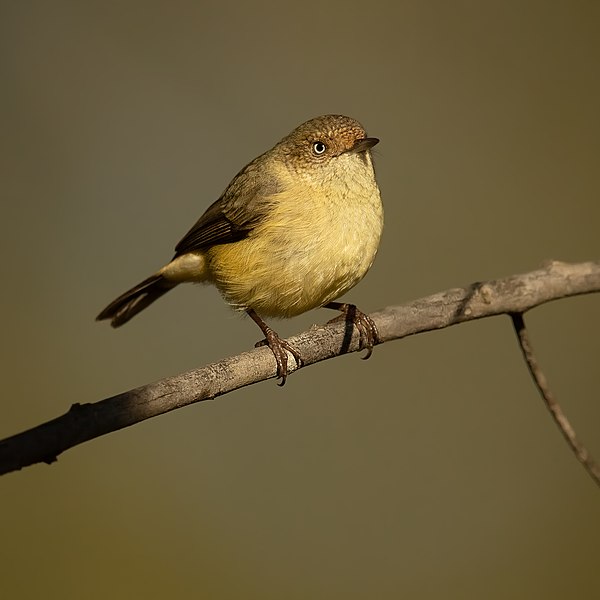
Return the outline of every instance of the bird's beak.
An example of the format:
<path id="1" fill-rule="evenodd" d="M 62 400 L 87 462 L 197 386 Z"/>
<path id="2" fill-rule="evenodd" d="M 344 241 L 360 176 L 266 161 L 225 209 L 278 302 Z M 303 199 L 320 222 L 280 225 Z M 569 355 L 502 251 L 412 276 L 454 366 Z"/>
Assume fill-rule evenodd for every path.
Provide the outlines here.
<path id="1" fill-rule="evenodd" d="M 369 137 L 357 140 L 349 151 L 349 152 L 354 153 L 358 153 L 363 152 L 371 148 L 379 142 L 379 138 Z"/>

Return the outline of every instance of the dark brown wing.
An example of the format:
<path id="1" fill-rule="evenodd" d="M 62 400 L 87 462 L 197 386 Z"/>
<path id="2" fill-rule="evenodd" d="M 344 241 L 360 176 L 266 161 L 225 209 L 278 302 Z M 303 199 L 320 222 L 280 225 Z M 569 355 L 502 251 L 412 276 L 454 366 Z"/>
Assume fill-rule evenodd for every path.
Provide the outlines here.
<path id="1" fill-rule="evenodd" d="M 214 245 L 234 242 L 247 237 L 255 226 L 262 221 L 272 204 L 272 197 L 279 189 L 278 183 L 274 176 L 270 175 L 266 158 L 262 155 L 250 163 L 236 175 L 221 197 L 209 207 L 196 223 L 177 245 L 175 257 L 191 252 L 202 250 Z"/>
<path id="2" fill-rule="evenodd" d="M 186 253 L 201 250 L 216 244 L 228 243 L 242 239 L 248 235 L 249 229 L 237 225 L 224 214 L 222 207 L 222 197 L 214 203 L 213 203 L 196 223 L 177 245 L 175 249 L 176 253 L 176 257 Z"/>

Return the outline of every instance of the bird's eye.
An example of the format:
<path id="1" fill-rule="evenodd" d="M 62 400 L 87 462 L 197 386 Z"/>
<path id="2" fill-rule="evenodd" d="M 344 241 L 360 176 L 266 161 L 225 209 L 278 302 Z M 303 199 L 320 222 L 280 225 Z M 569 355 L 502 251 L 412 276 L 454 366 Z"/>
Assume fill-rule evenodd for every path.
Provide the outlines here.
<path id="1" fill-rule="evenodd" d="M 313 143 L 312 148 L 315 154 L 317 155 L 321 155 L 325 152 L 327 148 L 325 144 L 321 141 L 317 141 Z"/>

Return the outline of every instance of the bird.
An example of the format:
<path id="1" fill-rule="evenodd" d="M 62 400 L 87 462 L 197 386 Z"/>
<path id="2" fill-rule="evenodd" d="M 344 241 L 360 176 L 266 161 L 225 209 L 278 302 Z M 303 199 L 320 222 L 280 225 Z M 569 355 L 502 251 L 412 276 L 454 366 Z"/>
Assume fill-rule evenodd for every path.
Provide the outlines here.
<path id="1" fill-rule="evenodd" d="M 336 301 L 363 278 L 372 265 L 378 250 L 383 228 L 383 207 L 373 165 L 371 150 L 380 140 L 369 136 L 359 121 L 343 115 L 329 114 L 311 119 L 301 124 L 267 151 L 248 163 L 232 180 L 221 195 L 202 215 L 176 246 L 173 259 L 155 273 L 115 299 L 97 317 L 98 321 L 109 320 L 113 327 L 120 327 L 170 290 L 185 282 L 214 284 L 233 309 L 246 312 L 257 324 L 266 338 L 255 345 L 268 345 L 274 356 L 279 385 L 284 385 L 289 372 L 287 351 L 291 354 L 298 368 L 303 366 L 302 355 L 286 340 L 281 338 L 263 319 L 268 318 L 290 318 L 319 307 L 337 309 L 341 314 L 331 321 L 343 320 L 357 326 L 361 348 L 367 350 L 365 359 L 371 355 L 373 346 L 381 341 L 374 320 L 353 305 Z"/>

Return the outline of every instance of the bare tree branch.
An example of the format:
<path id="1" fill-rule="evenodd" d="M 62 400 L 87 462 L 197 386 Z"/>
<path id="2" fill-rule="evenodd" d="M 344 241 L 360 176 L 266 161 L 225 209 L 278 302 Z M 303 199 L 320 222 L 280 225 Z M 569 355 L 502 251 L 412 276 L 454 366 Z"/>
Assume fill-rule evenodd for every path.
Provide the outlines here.
<path id="1" fill-rule="evenodd" d="M 64 451 L 86 441 L 190 404 L 217 397 L 239 388 L 277 376 L 271 351 L 267 348 L 259 348 L 234 357 L 141 387 L 92 404 L 75 404 L 64 415 L 0 442 L 0 475 L 39 462 L 51 463 Z M 389 307 L 370 315 L 377 325 L 381 343 L 477 319 L 503 314 L 519 314 L 547 302 L 571 296 L 600 291 L 600 261 L 574 264 L 554 262 L 537 271 L 449 290 L 399 306 Z M 359 349 L 360 341 L 357 332 L 350 326 L 340 323 L 314 328 L 288 340 L 303 355 L 305 366 Z"/>
<path id="2" fill-rule="evenodd" d="M 517 313 L 511 315 L 516 335 L 525 360 L 531 375 L 544 401 L 554 420 L 576 456 L 596 484 L 600 486 L 600 468 L 594 460 L 587 449 L 577 438 L 573 428 L 548 386 L 546 378 L 539 365 L 533 352 L 522 314 Z"/>

